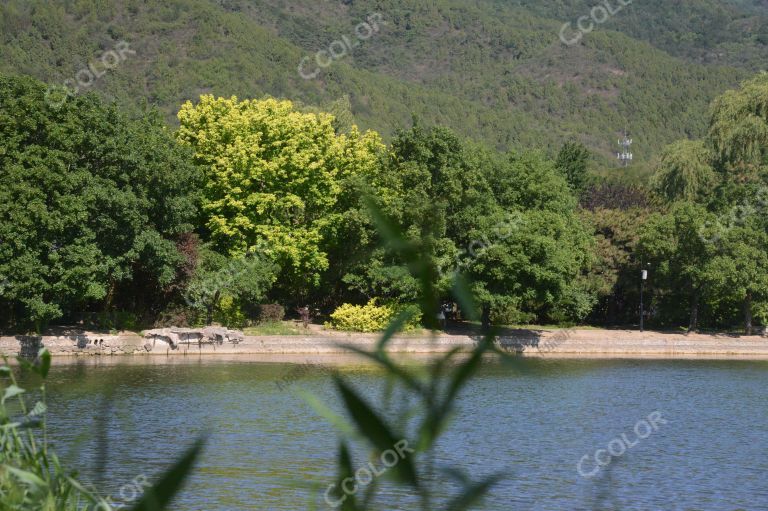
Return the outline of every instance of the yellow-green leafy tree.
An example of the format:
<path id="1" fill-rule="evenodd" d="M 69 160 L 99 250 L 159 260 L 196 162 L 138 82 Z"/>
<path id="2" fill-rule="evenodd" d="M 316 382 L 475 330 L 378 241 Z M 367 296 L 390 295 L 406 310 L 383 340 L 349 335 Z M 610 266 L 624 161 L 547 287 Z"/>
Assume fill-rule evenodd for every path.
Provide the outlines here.
<path id="1" fill-rule="evenodd" d="M 344 213 L 344 198 L 358 178 L 374 172 L 384 147 L 378 134 L 370 131 L 362 134 L 355 126 L 346 134 L 336 134 L 332 114 L 300 112 L 291 102 L 272 99 L 239 101 L 236 97 L 222 99 L 205 94 L 196 105 L 188 101 L 177 114 L 180 121 L 178 140 L 193 147 L 197 161 L 205 168 L 206 179 L 202 209 L 204 226 L 211 241 L 218 250 L 232 257 L 241 257 L 254 251 L 265 252 L 282 268 L 278 281 L 283 292 L 297 300 L 306 297 L 311 289 L 319 285 L 323 273 L 329 266 L 328 249 L 336 240 L 324 239 L 337 230 L 330 228 Z"/>

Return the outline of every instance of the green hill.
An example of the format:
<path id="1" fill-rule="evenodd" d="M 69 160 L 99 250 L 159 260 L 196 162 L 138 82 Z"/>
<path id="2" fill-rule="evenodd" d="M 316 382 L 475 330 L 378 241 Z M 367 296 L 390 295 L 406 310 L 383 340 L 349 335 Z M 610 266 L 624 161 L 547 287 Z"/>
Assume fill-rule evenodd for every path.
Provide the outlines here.
<path id="1" fill-rule="evenodd" d="M 389 135 L 398 127 L 409 124 L 413 113 L 427 122 L 447 125 L 468 137 L 498 148 L 540 147 L 551 153 L 566 139 L 578 139 L 597 152 L 602 166 L 610 166 L 617 135 L 627 126 L 632 131 L 638 165 L 642 168 L 666 144 L 679 138 L 700 136 L 705 128 L 708 101 L 762 67 L 768 56 L 768 20 L 764 0 L 683 0 L 675 3 L 658 0 L 631 3 L 572 47 L 561 43 L 559 33 L 563 24 L 589 13 L 594 3 L 582 1 L 486 0 L 361 0 L 112 0 L 9 0 L 0 5 L 0 72 L 31 75 L 52 84 L 60 84 L 124 40 L 135 52 L 88 87 L 132 109 L 147 103 L 158 106 L 171 120 L 182 103 L 204 93 L 244 97 L 277 96 L 321 107 L 347 96 L 357 123 Z M 300 61 L 344 38 L 358 46 L 309 81 L 297 72 Z M 362 42 L 355 35 L 355 27 L 373 13 L 380 14 L 381 29 Z"/>

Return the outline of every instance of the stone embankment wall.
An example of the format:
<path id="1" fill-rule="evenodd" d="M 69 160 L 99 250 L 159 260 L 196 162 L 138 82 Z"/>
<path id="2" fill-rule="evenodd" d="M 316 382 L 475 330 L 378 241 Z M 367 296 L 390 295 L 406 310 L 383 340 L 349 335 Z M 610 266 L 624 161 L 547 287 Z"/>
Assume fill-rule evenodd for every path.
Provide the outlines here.
<path id="1" fill-rule="evenodd" d="M 10 356 L 20 355 L 34 356 L 42 345 L 47 347 L 53 355 L 164 355 L 221 354 L 323 354 L 346 353 L 345 344 L 368 350 L 375 346 L 379 336 L 371 334 L 342 334 L 334 332 L 292 336 L 246 336 L 241 339 L 225 339 L 219 342 L 193 341 L 175 345 L 163 340 L 162 336 L 143 336 L 126 332 L 108 334 L 78 331 L 61 333 L 53 336 L 0 336 L 0 352 Z M 515 330 L 503 332 L 498 341 L 500 346 L 507 351 L 533 356 L 606 356 L 610 357 L 635 356 L 685 357 L 698 356 L 768 359 L 768 339 L 761 337 L 693 334 L 689 336 L 677 333 L 643 332 L 620 330 L 577 330 L 567 329 L 556 331 Z M 481 340 L 479 336 L 442 334 L 436 337 L 401 336 L 389 342 L 388 350 L 395 353 L 444 353 L 456 347 L 471 349 Z"/>

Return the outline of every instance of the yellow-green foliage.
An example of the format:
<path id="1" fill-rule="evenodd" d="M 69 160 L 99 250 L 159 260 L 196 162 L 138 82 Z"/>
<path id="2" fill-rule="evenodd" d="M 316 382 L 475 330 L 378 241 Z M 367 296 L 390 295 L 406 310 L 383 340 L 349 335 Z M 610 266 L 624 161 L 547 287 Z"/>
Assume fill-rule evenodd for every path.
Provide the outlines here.
<path id="1" fill-rule="evenodd" d="M 247 318 L 237 302 L 231 295 L 224 295 L 221 299 L 214 313 L 214 321 L 228 327 L 239 328 L 246 326 L 247 322 Z"/>
<path id="2" fill-rule="evenodd" d="M 420 326 L 421 314 L 416 306 L 405 306 L 394 304 L 376 305 L 376 299 L 372 299 L 365 305 L 358 305 L 344 304 L 337 308 L 331 316 L 330 326 L 338 330 L 360 332 L 375 332 L 384 330 L 395 316 L 405 309 L 412 309 L 412 315 L 404 327 L 404 331 L 413 330 Z"/>
<path id="3" fill-rule="evenodd" d="M 180 124 L 178 140 L 194 149 L 197 162 L 204 166 L 206 177 L 202 207 L 205 226 L 217 248 L 234 256 L 240 256 L 257 249 L 265 242 L 275 261 L 280 264 L 284 276 L 302 284 L 318 284 L 321 273 L 328 268 L 328 257 L 321 247 L 329 241 L 323 239 L 323 228 L 336 222 L 337 202 L 349 177 L 367 175 L 376 167 L 379 153 L 384 149 L 378 134 L 371 132 L 360 133 L 355 126 L 346 134 L 336 134 L 333 125 L 334 117 L 329 114 L 304 113 L 296 110 L 291 102 L 272 99 L 241 101 L 234 97 L 227 99 L 204 95 L 197 104 L 186 102 L 178 113 Z"/>

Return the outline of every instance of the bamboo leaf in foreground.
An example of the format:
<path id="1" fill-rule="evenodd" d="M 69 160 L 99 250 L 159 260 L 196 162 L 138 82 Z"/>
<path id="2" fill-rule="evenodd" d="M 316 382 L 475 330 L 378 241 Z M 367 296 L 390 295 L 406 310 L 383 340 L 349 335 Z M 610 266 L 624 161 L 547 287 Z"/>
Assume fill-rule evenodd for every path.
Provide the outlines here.
<path id="1" fill-rule="evenodd" d="M 137 504 L 133 507 L 132 511 L 160 511 L 165 510 L 175 496 L 181 489 L 183 485 L 193 468 L 195 463 L 201 452 L 206 440 L 204 437 L 197 440 L 175 464 L 162 476 L 160 480 L 145 493 Z"/>
<path id="2" fill-rule="evenodd" d="M 29 487 L 30 490 L 34 493 L 47 489 L 48 484 L 35 474 L 31 472 L 23 470 L 7 465 L 3 465 L 2 469 L 8 472 L 21 482 Z"/>
<path id="3" fill-rule="evenodd" d="M 395 449 L 398 444 L 403 441 L 403 437 L 394 435 L 381 418 L 377 414 L 354 390 L 338 377 L 333 378 L 349 413 L 361 432 L 380 452 Z M 415 487 L 419 486 L 415 468 L 411 459 L 404 455 L 393 468 L 394 473 L 398 475 L 399 479 Z"/>
<path id="4" fill-rule="evenodd" d="M 446 508 L 446 511 L 463 511 L 469 509 L 481 500 L 492 486 L 503 477 L 498 473 L 468 487 L 459 495 L 450 502 Z"/>
<path id="5" fill-rule="evenodd" d="M 351 345 L 345 345 L 344 348 L 363 357 L 373 361 L 381 366 L 391 374 L 395 375 L 407 386 L 418 393 L 423 394 L 424 390 L 423 385 L 412 375 L 407 371 L 393 362 L 385 352 L 376 352 L 372 353 Z"/>
<path id="6" fill-rule="evenodd" d="M 340 511 L 357 511 L 360 509 L 357 503 L 355 494 L 346 494 L 343 489 L 344 480 L 354 479 L 354 469 L 349 450 L 346 442 L 341 442 L 339 449 L 339 472 L 337 480 L 331 493 L 341 502 Z"/>
<path id="7" fill-rule="evenodd" d="M 2 398 L 2 404 L 8 399 L 19 395 L 25 392 L 25 390 L 21 388 L 14 384 L 12 384 L 6 388 Z"/>
<path id="8" fill-rule="evenodd" d="M 41 348 L 38 353 L 36 360 L 36 370 L 44 380 L 46 378 L 49 372 L 51 365 L 51 354 L 47 348 Z"/>
<path id="9" fill-rule="evenodd" d="M 387 344 L 397 333 L 401 331 L 406 323 L 413 317 L 414 313 L 412 309 L 405 309 L 398 313 L 391 321 L 383 333 L 381 338 L 377 344 L 376 349 L 379 353 L 383 352 Z"/>
<path id="10" fill-rule="evenodd" d="M 457 301 L 458 302 L 462 312 L 468 320 L 473 321 L 478 320 L 477 308 L 471 292 L 469 284 L 465 276 L 457 273 L 454 279 L 452 292 Z"/>

